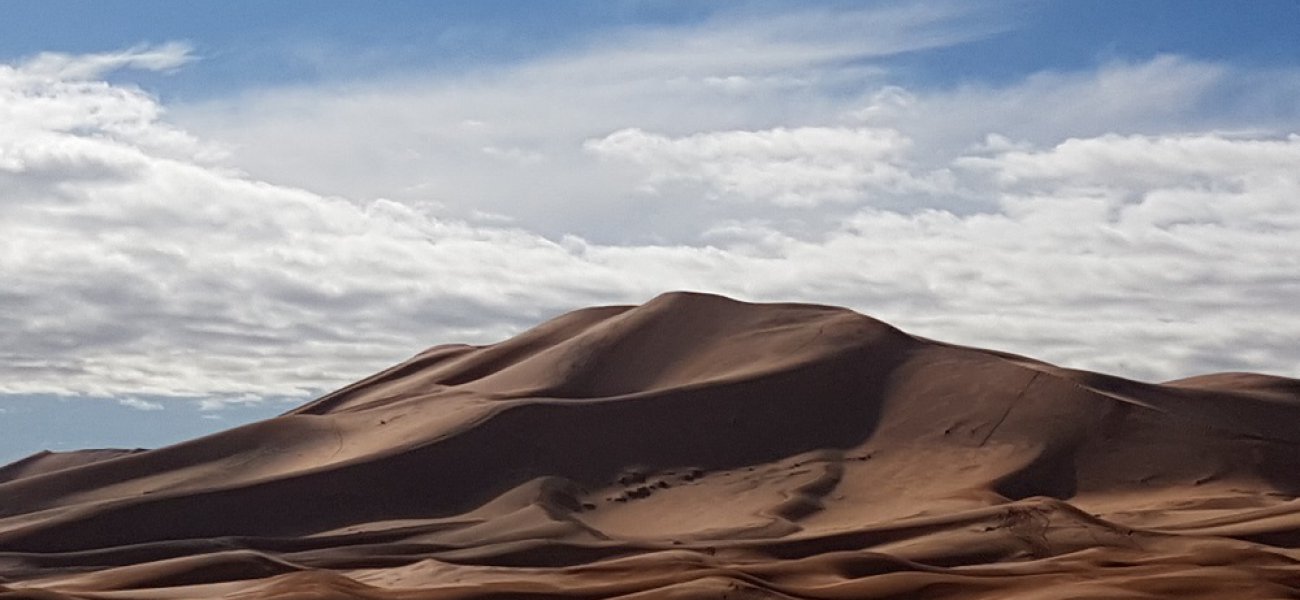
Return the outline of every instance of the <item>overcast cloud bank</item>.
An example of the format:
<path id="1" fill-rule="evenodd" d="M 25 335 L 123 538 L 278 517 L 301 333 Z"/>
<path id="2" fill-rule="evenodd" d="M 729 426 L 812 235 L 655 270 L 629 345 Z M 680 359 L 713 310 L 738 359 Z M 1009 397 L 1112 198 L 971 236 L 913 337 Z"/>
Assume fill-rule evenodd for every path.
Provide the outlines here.
<path id="1" fill-rule="evenodd" d="M 1257 74 L 1166 56 L 1078 73 L 1043 73 L 1007 86 L 904 90 L 866 58 L 960 41 L 955 13 L 893 15 L 894 36 L 783 37 L 762 22 L 694 29 L 669 39 L 658 31 L 452 82 L 414 78 L 324 90 L 273 90 L 198 106 L 168 107 L 141 89 L 104 80 L 113 69 L 186 69 L 193 51 L 178 43 L 91 56 L 44 55 L 0 68 L 0 374 L 0 393 L 108 395 L 143 411 L 162 406 L 139 395 L 254 401 L 262 397 L 307 397 L 372 372 L 436 343 L 497 341 L 554 314 L 591 304 L 640 302 L 669 289 L 707 290 L 752 300 L 800 300 L 849 306 L 924 336 L 1023 353 L 1071 366 L 1157 380 L 1226 369 L 1300 375 L 1300 322 L 1293 305 L 1300 296 L 1300 109 L 1281 101 L 1300 88 L 1297 73 Z M 684 62 L 683 47 L 708 61 Z"/>

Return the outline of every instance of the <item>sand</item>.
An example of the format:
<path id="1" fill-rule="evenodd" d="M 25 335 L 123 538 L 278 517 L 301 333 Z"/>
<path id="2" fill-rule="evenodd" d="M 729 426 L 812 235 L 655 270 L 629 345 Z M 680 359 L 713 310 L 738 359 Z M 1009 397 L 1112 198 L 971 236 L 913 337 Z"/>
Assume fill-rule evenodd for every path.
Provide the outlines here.
<path id="1" fill-rule="evenodd" d="M 0 598 L 156 599 L 765 598 L 1300 598 L 1300 380 L 1222 373 L 1156 385 L 1063 368 L 1019 356 L 925 340 L 846 309 L 798 304 L 747 304 L 715 296 L 674 292 L 643 305 L 581 309 L 491 346 L 442 345 L 282 416 L 157 450 L 42 454 L 0 469 Z"/>

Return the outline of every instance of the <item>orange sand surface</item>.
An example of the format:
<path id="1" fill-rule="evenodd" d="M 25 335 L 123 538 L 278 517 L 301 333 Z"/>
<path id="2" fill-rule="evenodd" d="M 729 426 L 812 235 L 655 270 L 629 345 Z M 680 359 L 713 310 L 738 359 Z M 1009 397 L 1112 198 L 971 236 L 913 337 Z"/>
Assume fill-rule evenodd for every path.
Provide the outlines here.
<path id="1" fill-rule="evenodd" d="M 714 296 L 674 292 L 643 305 L 591 308 L 564 315 L 497 345 L 443 345 L 276 418 L 156 450 L 42 453 L 0 469 L 0 598 L 83 599 L 393 599 L 622 598 L 630 599 L 1073 598 L 1300 598 L 1300 380 L 1233 372 L 1153 384 L 1055 366 L 1020 356 L 929 341 L 846 309 L 798 304 L 748 304 Z"/>

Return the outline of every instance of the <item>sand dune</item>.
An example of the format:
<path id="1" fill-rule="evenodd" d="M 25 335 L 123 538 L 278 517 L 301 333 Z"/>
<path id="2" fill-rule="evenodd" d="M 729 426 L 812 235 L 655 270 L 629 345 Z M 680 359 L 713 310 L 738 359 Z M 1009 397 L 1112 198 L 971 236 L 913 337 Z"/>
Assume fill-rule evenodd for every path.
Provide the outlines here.
<path id="1" fill-rule="evenodd" d="M 569 313 L 497 345 L 444 345 L 276 418 L 153 451 L 41 454 L 0 469 L 0 598 L 102 599 L 263 598 L 295 599 L 622 598 L 1297 598 L 1300 590 L 1300 381 L 1254 374 L 1214 374 L 1155 385 L 1058 367 L 1024 357 L 924 340 L 847 309 L 795 304 L 747 304 L 715 296 L 675 293 L 636 307 L 602 307 Z"/>

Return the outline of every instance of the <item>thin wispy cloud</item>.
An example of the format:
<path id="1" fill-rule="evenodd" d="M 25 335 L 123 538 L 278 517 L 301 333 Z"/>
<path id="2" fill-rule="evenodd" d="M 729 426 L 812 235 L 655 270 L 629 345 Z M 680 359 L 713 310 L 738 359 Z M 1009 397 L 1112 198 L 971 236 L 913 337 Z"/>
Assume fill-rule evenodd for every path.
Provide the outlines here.
<path id="1" fill-rule="evenodd" d="M 187 42 L 173 41 L 159 45 L 140 45 L 119 51 L 80 55 L 57 52 L 43 52 L 23 63 L 23 70 L 27 75 L 65 80 L 85 80 L 98 78 L 120 69 L 133 69 L 164 72 L 176 70 L 196 60 L 193 47 Z"/>
<path id="2" fill-rule="evenodd" d="M 118 403 L 123 406 L 137 410 L 144 411 L 159 411 L 165 409 L 164 405 L 158 402 L 150 401 L 132 397 L 118 398 Z"/>

